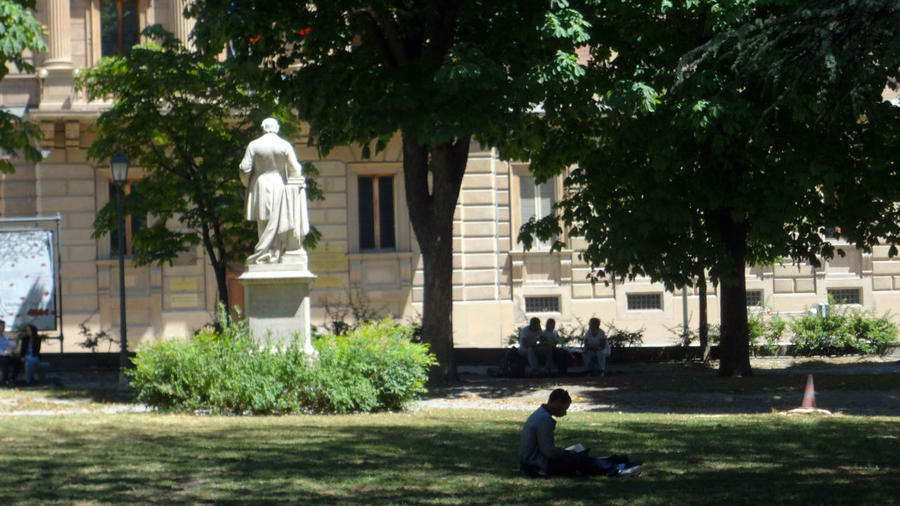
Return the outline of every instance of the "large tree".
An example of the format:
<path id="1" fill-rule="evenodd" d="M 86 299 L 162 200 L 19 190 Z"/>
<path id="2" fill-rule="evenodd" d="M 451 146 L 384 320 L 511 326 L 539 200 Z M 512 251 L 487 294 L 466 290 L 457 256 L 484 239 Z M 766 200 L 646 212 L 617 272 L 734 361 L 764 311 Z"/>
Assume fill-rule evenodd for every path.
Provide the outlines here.
<path id="1" fill-rule="evenodd" d="M 26 51 L 30 50 L 34 53 L 47 50 L 42 38 L 43 28 L 27 10 L 34 7 L 34 0 L 0 0 L 0 81 L 15 67 L 19 72 L 34 72 L 34 67 L 25 56 Z M 22 120 L 19 116 L 0 108 L 0 155 L 0 172 L 9 173 L 13 171 L 14 167 L 5 155 L 11 155 L 20 151 L 27 161 L 38 161 L 42 158 L 40 152 L 35 146 L 35 142 L 39 137 L 39 130 L 33 125 Z"/>
<path id="2" fill-rule="evenodd" d="M 704 0 L 680 3 L 641 1 L 604 4 L 593 27 L 593 58 L 586 76 L 569 91 L 579 105 L 551 111 L 560 127 L 551 143 L 578 165 L 566 180 L 570 191 L 559 207 L 558 219 L 590 243 L 583 256 L 599 269 L 600 276 L 627 277 L 646 275 L 670 288 L 692 283 L 704 270 L 718 283 L 721 312 L 720 375 L 750 375 L 748 327 L 745 303 L 745 265 L 792 259 L 816 265 L 837 252 L 824 231 L 832 227 L 864 249 L 881 240 L 894 244 L 898 239 L 900 180 L 896 173 L 898 110 L 881 101 L 881 91 L 898 68 L 897 53 L 868 53 L 868 58 L 829 60 L 822 66 L 849 80 L 858 75 L 854 94 L 846 97 L 854 106 L 822 110 L 816 94 L 820 74 L 797 75 L 803 85 L 794 84 L 812 103 L 785 106 L 771 74 L 742 73 L 734 53 L 775 63 L 775 53 L 717 52 L 717 48 L 744 48 L 740 30 L 773 23 L 772 19 L 799 15 L 800 2 L 730 2 Z M 561 152 L 535 154 L 533 166 L 539 175 L 550 175 Z M 525 230 L 546 237 L 559 232 L 559 223 L 554 216 Z M 827 88 L 819 96 L 845 88 Z M 757 40 L 757 52 L 767 46 Z"/>
<path id="3" fill-rule="evenodd" d="M 92 100 L 112 96 L 112 106 L 101 114 L 95 125 L 97 137 L 89 149 L 89 157 L 104 161 L 120 148 L 144 174 L 125 198 L 126 213 L 133 216 L 150 216 L 150 225 L 134 234 L 131 244 L 134 264 L 171 263 L 180 254 L 202 243 L 216 277 L 219 301 L 228 309 L 230 301 L 226 276 L 230 265 L 243 262 L 252 250 L 256 235 L 252 224 L 243 220 L 244 190 L 238 178 L 238 167 L 246 145 L 261 132 L 259 125 L 267 115 L 277 114 L 279 109 L 266 93 L 248 91 L 247 83 L 236 80 L 225 63 L 185 48 L 169 33 L 156 25 L 145 30 L 144 36 L 153 41 L 133 47 L 126 55 L 106 58 L 80 76 L 79 84 Z M 94 226 L 97 237 L 117 229 L 116 202 L 112 200 L 99 211 Z"/>
<path id="4" fill-rule="evenodd" d="M 362 143 L 366 155 L 373 142 L 376 151 L 397 133 L 402 137 L 403 173 L 410 219 L 423 258 L 424 276 L 423 335 L 440 363 L 432 378 L 452 378 L 456 375 L 452 343 L 452 221 L 472 139 L 516 155 L 520 145 L 542 141 L 536 107 L 557 91 L 559 85 L 581 74 L 573 48 L 587 39 L 585 21 L 567 1 L 503 0 L 484 1 L 464 0 L 340 0 L 297 2 L 281 0 L 196 0 L 189 9 L 197 18 L 195 33 L 199 45 L 218 54 L 227 42 L 236 60 L 243 63 L 248 73 L 263 72 L 268 86 L 287 104 L 294 106 L 299 118 L 310 123 L 317 147 L 325 153 L 338 144 Z"/>

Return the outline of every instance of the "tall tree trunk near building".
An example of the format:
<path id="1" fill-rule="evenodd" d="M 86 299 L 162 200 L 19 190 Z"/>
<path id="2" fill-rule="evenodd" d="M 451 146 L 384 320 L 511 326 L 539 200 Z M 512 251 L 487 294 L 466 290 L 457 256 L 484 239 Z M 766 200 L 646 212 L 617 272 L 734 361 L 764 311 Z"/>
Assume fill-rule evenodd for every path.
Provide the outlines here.
<path id="1" fill-rule="evenodd" d="M 729 254 L 731 260 L 720 277 L 720 292 L 721 336 L 719 349 L 720 363 L 718 374 L 726 377 L 739 376 L 748 376 L 752 374 L 749 359 L 749 333 L 746 306 L 746 286 L 745 273 L 747 253 L 747 223 L 735 223 L 729 209 L 719 213 L 719 228 L 723 244 Z"/>
<path id="2" fill-rule="evenodd" d="M 230 294 L 228 289 L 226 252 L 221 240 L 222 233 L 220 228 L 217 223 L 208 224 L 203 222 L 201 225 L 201 240 L 215 275 L 216 279 L 218 294 L 218 300 L 226 311 L 230 311 Z M 218 317 L 213 320 L 218 322 Z"/>
<path id="3" fill-rule="evenodd" d="M 427 146 L 410 133 L 403 132 L 403 162 L 407 204 L 411 223 L 423 257 L 424 280 L 422 334 L 423 338 L 430 346 L 438 361 L 438 366 L 432 370 L 431 377 L 432 381 L 447 381 L 457 379 L 456 365 L 453 355 L 453 338 L 452 319 L 453 297 L 452 288 L 453 218 L 466 166 L 470 141 L 468 137 L 443 142 L 434 146 Z"/>
<path id="4" fill-rule="evenodd" d="M 708 336 L 709 332 L 708 319 L 707 281 L 705 272 L 701 272 L 698 278 L 699 317 L 699 326 L 698 331 L 699 341 L 699 345 L 701 349 L 701 357 L 703 363 L 708 363 L 710 352 L 710 348 Z"/>

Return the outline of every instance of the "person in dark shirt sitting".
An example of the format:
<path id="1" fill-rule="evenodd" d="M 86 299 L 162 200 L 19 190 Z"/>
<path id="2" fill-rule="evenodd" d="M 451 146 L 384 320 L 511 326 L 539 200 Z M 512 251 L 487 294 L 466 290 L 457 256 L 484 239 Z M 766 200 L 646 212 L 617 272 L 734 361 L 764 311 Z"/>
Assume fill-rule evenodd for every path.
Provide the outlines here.
<path id="1" fill-rule="evenodd" d="M 22 359 L 16 362 L 11 378 L 14 379 L 18 374 L 24 365 L 25 377 L 26 384 L 33 384 L 38 371 L 40 360 L 41 337 L 38 333 L 37 326 L 30 324 L 25 327 L 24 336 L 20 339 L 19 350 L 19 355 Z"/>
<path id="2" fill-rule="evenodd" d="M 618 476 L 637 476 L 642 471 L 642 461 L 629 461 L 628 455 L 612 455 L 608 457 L 591 457 L 588 449 L 564 449 L 556 446 L 554 442 L 554 433 L 556 425 L 554 418 L 564 417 L 571 404 L 571 398 L 566 390 L 558 389 L 552 391 L 546 404 L 542 404 L 526 421 L 522 431 L 518 455 L 521 473 L 527 477 L 548 477 L 556 475 L 572 475 L 576 474 Z"/>
<path id="3" fill-rule="evenodd" d="M 9 337 L 5 335 L 5 329 L 6 325 L 5 321 L 0 320 L 0 373 L 2 373 L 2 381 L 9 387 L 12 383 L 12 372 L 16 366 L 18 359 L 16 352 L 16 345 Z"/>

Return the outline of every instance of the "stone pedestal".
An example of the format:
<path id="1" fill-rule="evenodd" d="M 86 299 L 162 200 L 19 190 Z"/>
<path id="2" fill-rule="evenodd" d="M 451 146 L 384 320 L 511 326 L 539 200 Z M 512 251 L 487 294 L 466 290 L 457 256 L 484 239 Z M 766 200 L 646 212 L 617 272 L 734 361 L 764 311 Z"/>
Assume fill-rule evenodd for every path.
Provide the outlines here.
<path id="1" fill-rule="evenodd" d="M 273 340 L 288 343 L 295 332 L 302 337 L 304 351 L 309 354 L 316 354 L 311 344 L 310 303 L 309 296 L 310 286 L 316 277 L 308 270 L 307 255 L 304 251 L 286 253 L 281 264 L 251 264 L 237 280 L 243 285 L 244 295 L 244 307 L 251 331 L 256 339 L 264 340 L 268 334 Z"/>

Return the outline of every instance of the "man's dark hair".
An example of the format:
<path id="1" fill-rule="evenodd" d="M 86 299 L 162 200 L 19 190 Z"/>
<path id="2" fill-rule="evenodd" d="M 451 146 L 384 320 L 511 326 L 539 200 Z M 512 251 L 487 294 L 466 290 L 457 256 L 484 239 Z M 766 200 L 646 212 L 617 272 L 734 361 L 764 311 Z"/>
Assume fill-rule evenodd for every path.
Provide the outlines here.
<path id="1" fill-rule="evenodd" d="M 540 323 L 540 319 L 536 317 L 532 317 L 529 322 L 529 325 L 533 325 L 535 324 L 539 325 Z"/>
<path id="2" fill-rule="evenodd" d="M 553 323 L 555 326 L 555 319 L 551 318 L 548 318 L 545 323 L 545 325 L 548 324 Z"/>
<path id="3" fill-rule="evenodd" d="M 548 404 L 561 401 L 571 404 L 572 400 L 569 394 L 566 390 L 562 389 L 554 389 L 550 394 L 548 400 Z"/>
<path id="4" fill-rule="evenodd" d="M 4 325 L 5 327 L 5 323 L 6 324 L 4 320 L 0 320 L 0 325 Z"/>

